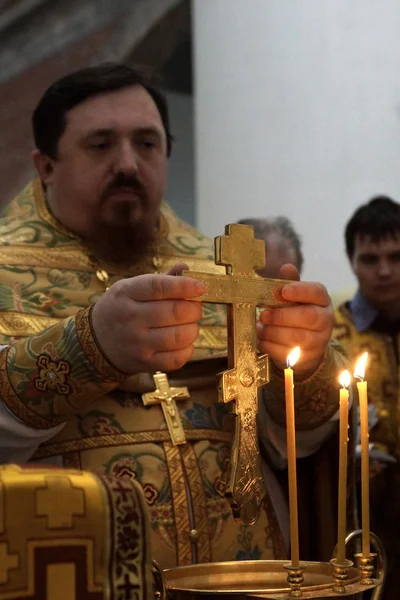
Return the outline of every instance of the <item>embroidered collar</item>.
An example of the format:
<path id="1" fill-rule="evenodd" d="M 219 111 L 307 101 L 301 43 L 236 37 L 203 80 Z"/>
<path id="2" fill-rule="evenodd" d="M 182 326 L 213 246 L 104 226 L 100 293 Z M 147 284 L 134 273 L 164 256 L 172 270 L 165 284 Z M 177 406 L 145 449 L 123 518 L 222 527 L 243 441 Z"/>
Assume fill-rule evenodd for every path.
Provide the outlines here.
<path id="1" fill-rule="evenodd" d="M 46 196 L 40 179 L 38 178 L 33 181 L 33 193 L 36 204 L 38 214 L 41 219 L 47 223 L 54 229 L 63 235 L 68 237 L 72 239 L 79 240 L 78 236 L 69 230 L 56 219 L 50 211 L 46 198 Z"/>

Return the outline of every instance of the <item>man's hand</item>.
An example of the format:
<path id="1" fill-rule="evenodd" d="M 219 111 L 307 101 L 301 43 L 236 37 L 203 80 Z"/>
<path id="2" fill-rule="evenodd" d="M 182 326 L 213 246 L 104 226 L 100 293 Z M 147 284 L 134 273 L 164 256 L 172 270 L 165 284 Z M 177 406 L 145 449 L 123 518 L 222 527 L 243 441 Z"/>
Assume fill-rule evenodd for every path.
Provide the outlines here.
<path id="1" fill-rule="evenodd" d="M 325 350 L 333 329 L 334 316 L 330 298 L 326 289 L 321 283 L 301 282 L 297 270 L 291 265 L 284 265 L 281 269 L 280 275 L 281 279 L 290 279 L 295 280 L 283 288 L 281 292 L 284 299 L 294 303 L 294 305 L 280 308 L 271 308 L 264 310 L 261 314 L 257 331 L 260 351 L 269 355 L 276 365 L 280 368 L 285 368 L 287 355 L 296 346 L 300 346 L 301 352 L 300 358 L 294 369 L 295 373 L 305 376 L 311 374 L 316 370 L 323 358 Z"/>
<path id="2" fill-rule="evenodd" d="M 201 302 L 189 300 L 204 294 L 204 284 L 191 278 L 175 276 L 188 266 L 179 263 L 167 275 L 147 274 L 122 280 L 114 284 L 94 306 L 92 314 L 92 325 L 100 347 L 111 362 L 120 370 L 130 375 L 142 372 L 166 371 L 180 368 L 190 359 L 193 349 L 193 344 L 198 335 L 199 329 L 198 323 L 202 314 Z"/>

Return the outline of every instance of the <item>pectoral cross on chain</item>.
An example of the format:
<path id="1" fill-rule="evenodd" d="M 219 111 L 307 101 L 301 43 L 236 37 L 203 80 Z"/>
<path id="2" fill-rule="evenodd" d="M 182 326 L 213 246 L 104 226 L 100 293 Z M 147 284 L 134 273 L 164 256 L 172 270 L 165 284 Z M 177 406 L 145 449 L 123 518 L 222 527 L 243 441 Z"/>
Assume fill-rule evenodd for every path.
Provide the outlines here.
<path id="1" fill-rule="evenodd" d="M 174 387 L 170 387 L 166 373 L 157 372 L 153 377 L 156 387 L 155 391 L 142 394 L 142 401 L 145 406 L 150 405 L 161 404 L 165 419 L 171 438 L 173 445 L 178 445 L 186 443 L 186 438 L 176 403 L 176 400 L 183 400 L 189 398 L 189 393 L 187 387 L 178 388 Z"/>
<path id="2" fill-rule="evenodd" d="M 246 225 L 232 224 L 225 227 L 225 236 L 220 236 L 215 239 L 215 264 L 226 266 L 226 275 L 218 275 L 188 271 L 182 273 L 203 282 L 205 286 L 205 293 L 199 300 L 207 302 L 228 304 L 228 371 L 223 372 L 219 388 L 219 401 L 226 403 L 233 402 L 232 411 L 236 416 L 230 473 L 226 491 L 235 518 L 245 524 L 253 524 L 257 519 L 265 492 L 260 463 L 257 430 L 258 388 L 269 381 L 268 355 L 257 355 L 256 331 L 256 305 L 271 306 L 282 306 L 288 304 L 281 299 L 280 291 L 287 281 L 258 278 L 255 274 L 255 269 L 265 267 L 265 246 L 263 241 L 254 239 L 253 228 Z"/>

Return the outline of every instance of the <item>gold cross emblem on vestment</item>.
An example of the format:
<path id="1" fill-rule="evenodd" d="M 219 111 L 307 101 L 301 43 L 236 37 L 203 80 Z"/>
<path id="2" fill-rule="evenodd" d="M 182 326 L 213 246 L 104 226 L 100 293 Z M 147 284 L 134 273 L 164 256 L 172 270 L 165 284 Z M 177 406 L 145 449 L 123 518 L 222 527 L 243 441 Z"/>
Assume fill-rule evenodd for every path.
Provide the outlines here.
<path id="1" fill-rule="evenodd" d="M 50 529 L 66 529 L 73 527 L 74 517 L 85 515 L 84 491 L 79 488 L 75 488 L 68 477 L 53 477 L 49 476 L 47 479 L 47 487 L 36 490 L 36 512 L 37 516 L 43 516 L 47 518 L 47 527 Z M 65 502 L 58 502 L 60 497 L 65 497 Z"/>
<path id="2" fill-rule="evenodd" d="M 257 519 L 265 492 L 260 463 L 257 430 L 258 388 L 269 382 L 268 355 L 257 355 L 256 326 L 256 307 L 259 305 L 273 307 L 288 305 L 281 297 L 280 290 L 289 282 L 281 280 L 265 279 L 256 276 L 255 269 L 263 268 L 265 264 L 265 246 L 263 240 L 255 240 L 253 228 L 246 225 L 233 224 L 225 226 L 225 235 L 215 238 L 215 264 L 226 266 L 226 275 L 219 275 L 187 271 L 182 274 L 202 281 L 205 286 L 205 294 L 199 298 L 202 302 L 221 303 L 228 305 L 227 325 L 228 331 L 228 370 L 222 374 L 219 389 L 219 401 L 226 403 L 232 402 L 232 411 L 236 416 L 230 473 L 226 491 L 235 518 L 245 524 L 253 524 Z"/>
<path id="3" fill-rule="evenodd" d="M 173 445 L 178 445 L 186 443 L 186 438 L 176 403 L 177 400 L 189 399 L 189 392 L 187 387 L 170 387 L 166 373 L 156 372 L 153 377 L 156 388 L 154 391 L 142 394 L 142 400 L 145 406 L 150 405 L 161 404 L 165 419 L 171 438 Z"/>

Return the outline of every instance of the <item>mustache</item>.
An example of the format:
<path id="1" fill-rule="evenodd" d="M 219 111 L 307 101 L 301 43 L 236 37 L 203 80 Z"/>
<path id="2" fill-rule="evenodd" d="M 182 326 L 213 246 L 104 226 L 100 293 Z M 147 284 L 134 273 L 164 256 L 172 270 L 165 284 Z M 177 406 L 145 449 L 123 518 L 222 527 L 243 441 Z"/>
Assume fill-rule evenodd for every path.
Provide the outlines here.
<path id="1" fill-rule="evenodd" d="M 129 189 L 136 193 L 142 197 L 146 196 L 145 186 L 144 185 L 140 178 L 135 175 L 127 175 L 122 173 L 118 173 L 115 177 L 107 186 L 103 194 L 103 198 L 112 193 L 121 189 Z"/>

